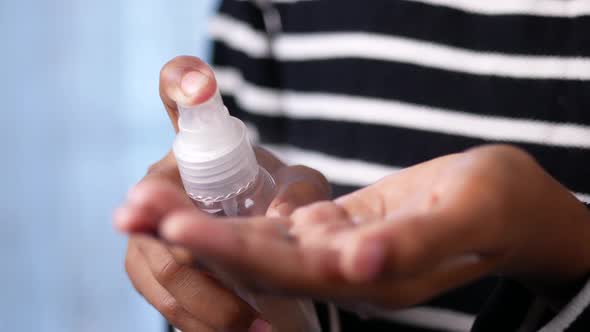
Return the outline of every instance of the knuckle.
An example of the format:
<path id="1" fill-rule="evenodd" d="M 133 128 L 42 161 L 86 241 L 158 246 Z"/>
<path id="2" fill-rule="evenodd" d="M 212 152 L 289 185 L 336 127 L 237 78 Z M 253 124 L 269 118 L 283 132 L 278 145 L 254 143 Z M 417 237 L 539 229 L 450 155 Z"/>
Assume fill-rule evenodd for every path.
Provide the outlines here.
<path id="1" fill-rule="evenodd" d="M 147 170 L 147 174 L 151 174 L 156 173 L 160 171 L 162 167 L 162 162 L 160 161 L 153 163 L 148 166 Z"/>
<path id="2" fill-rule="evenodd" d="M 291 216 L 291 217 L 296 224 L 298 224 L 308 219 L 309 217 L 310 211 L 311 206 L 307 206 L 305 207 L 301 207 L 296 209 Z"/>
<path id="3" fill-rule="evenodd" d="M 482 147 L 483 150 L 499 156 L 512 158 L 513 157 L 522 158 L 520 157 L 528 156 L 528 153 L 524 150 L 518 147 L 513 145 L 503 144 L 495 144 L 493 145 L 489 145 Z"/>
<path id="4" fill-rule="evenodd" d="M 496 151 L 498 158 L 504 165 L 508 170 L 527 170 L 531 167 L 536 164 L 534 157 L 524 150 L 520 148 L 512 146 L 502 146 Z"/>
<path id="5" fill-rule="evenodd" d="M 156 174 L 163 175 L 163 177 L 159 177 L 160 181 L 166 179 L 167 180 L 163 182 L 168 182 L 168 180 L 174 179 L 178 174 L 178 169 L 176 165 L 176 161 L 171 154 L 168 154 L 160 160 L 152 164 L 148 167 L 146 175 L 151 175 Z"/>
<path id="6" fill-rule="evenodd" d="M 320 172 L 312 168 L 302 165 L 292 165 L 294 166 L 289 166 L 290 169 L 297 172 L 301 174 L 306 174 L 317 178 L 317 180 L 323 180 L 326 178 Z"/>
<path id="7" fill-rule="evenodd" d="M 138 257 L 138 249 L 133 239 L 129 239 L 128 246 L 124 261 L 124 265 L 126 273 L 131 277 L 133 277 L 133 267 L 136 263 L 137 265 Z"/>
<path id="8" fill-rule="evenodd" d="M 176 299 L 169 295 L 164 297 L 160 300 L 154 303 L 154 307 L 171 323 L 176 326 L 182 326 L 184 322 L 188 317 L 186 312 Z"/>
<path id="9" fill-rule="evenodd" d="M 474 170 L 466 183 L 469 187 L 471 192 L 476 192 L 480 194 L 486 194 L 482 188 L 496 188 L 496 192 L 501 192 L 513 187 L 514 179 L 525 179 L 538 170 L 537 164 L 532 156 L 523 149 L 509 145 L 489 145 L 474 150 L 472 158 L 476 160 Z M 487 193 L 492 193 L 488 189 Z M 498 197 L 503 195 L 494 195 Z"/>
<path id="10" fill-rule="evenodd" d="M 495 145 L 488 145 L 474 149 L 470 153 L 475 155 L 477 160 L 479 160 L 481 165 L 488 168 L 492 167 L 496 168 L 501 167 L 502 170 L 509 170 L 518 167 L 527 166 L 534 163 L 534 158 L 526 151 L 518 147 L 505 144 L 497 144 Z"/>
<path id="11" fill-rule="evenodd" d="M 288 168 L 300 174 L 305 174 L 310 181 L 328 198 L 332 196 L 332 190 L 328 180 L 322 173 L 312 168 L 306 166 L 300 165 L 295 165 Z"/>
<path id="12" fill-rule="evenodd" d="M 179 264 L 183 265 L 187 265 L 196 264 L 196 259 L 192 252 L 182 247 L 171 247 L 170 249 L 170 253 L 173 257 L 174 260 Z"/>
<path id="13" fill-rule="evenodd" d="M 176 281 L 184 269 L 184 266 L 176 262 L 172 256 L 167 259 L 161 267 L 154 272 L 154 277 L 161 285 L 165 287 Z"/>

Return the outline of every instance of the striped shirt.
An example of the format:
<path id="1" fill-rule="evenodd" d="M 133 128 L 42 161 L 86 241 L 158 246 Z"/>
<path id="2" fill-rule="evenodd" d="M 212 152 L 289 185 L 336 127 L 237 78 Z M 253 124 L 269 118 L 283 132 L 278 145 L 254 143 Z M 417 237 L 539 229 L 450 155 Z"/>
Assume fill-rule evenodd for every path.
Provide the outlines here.
<path id="1" fill-rule="evenodd" d="M 221 91 L 231 112 L 246 121 L 263 144 L 286 161 L 316 168 L 327 176 L 339 194 L 367 185 L 397 170 L 443 155 L 459 152 L 471 147 L 494 142 L 510 143 L 527 150 L 553 176 L 584 201 L 590 201 L 590 18 L 590 0 L 321 0 L 225 0 L 209 26 L 214 43 L 214 64 Z M 421 306 L 394 312 L 375 312 L 363 317 L 343 311 L 332 317 L 329 329 L 345 331 L 469 331 L 483 304 L 488 302 L 473 329 L 480 331 L 563 331 L 589 331 L 590 327 L 585 309 L 590 299 L 589 287 L 584 288 L 561 313 L 550 313 L 534 303 L 532 295 L 515 285 L 504 282 L 489 299 L 498 281 L 487 279 L 448 293 Z M 510 298 L 499 305 L 491 305 L 504 296 Z"/>

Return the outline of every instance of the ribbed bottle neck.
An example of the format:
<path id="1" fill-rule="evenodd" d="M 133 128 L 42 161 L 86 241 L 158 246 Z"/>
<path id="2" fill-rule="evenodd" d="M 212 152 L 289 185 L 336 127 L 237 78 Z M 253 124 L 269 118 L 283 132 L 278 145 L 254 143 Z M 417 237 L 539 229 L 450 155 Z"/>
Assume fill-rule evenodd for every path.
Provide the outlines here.
<path id="1" fill-rule="evenodd" d="M 180 133 L 175 140 L 173 148 L 182 180 L 186 191 L 191 198 L 202 201 L 215 201 L 244 190 L 255 179 L 259 168 L 254 151 L 248 137 L 245 125 L 238 119 L 230 117 L 233 126 L 231 131 L 240 135 L 235 135 L 237 140 L 228 141 L 230 145 L 205 152 L 200 146 L 209 140 L 204 139 L 195 144 L 194 136 Z"/>

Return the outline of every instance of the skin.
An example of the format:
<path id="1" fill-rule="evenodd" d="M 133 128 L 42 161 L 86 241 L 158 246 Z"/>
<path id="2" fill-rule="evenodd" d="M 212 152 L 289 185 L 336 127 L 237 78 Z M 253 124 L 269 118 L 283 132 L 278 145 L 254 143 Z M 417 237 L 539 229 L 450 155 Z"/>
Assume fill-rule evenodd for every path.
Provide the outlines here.
<path id="1" fill-rule="evenodd" d="M 487 146 L 423 163 L 387 177 L 375 184 L 334 201 L 321 202 L 296 210 L 291 217 L 282 221 L 291 225 L 289 237 L 271 227 L 278 221 L 267 218 L 232 219 L 220 222 L 202 214 L 173 211 L 159 223 L 158 230 L 168 241 L 188 247 L 204 261 L 214 261 L 241 278 L 244 285 L 265 292 L 306 296 L 364 308 L 376 307 L 401 308 L 422 302 L 445 291 L 490 274 L 500 274 L 518 280 L 559 308 L 570 295 L 571 287 L 587 276 L 590 268 L 590 216 L 587 209 L 562 186 L 542 170 L 531 157 L 522 151 L 508 146 Z"/>
<path id="2" fill-rule="evenodd" d="M 584 279 L 590 271 L 590 212 L 569 191 L 544 171 L 528 153 L 510 146 L 485 146 L 425 162 L 391 175 L 372 185 L 333 201 L 310 202 L 293 213 L 253 218 L 214 218 L 180 203 L 181 197 L 169 196 L 168 203 L 152 202 L 168 206 L 158 209 L 145 204 L 137 213 L 158 210 L 148 222 L 118 223 L 120 229 L 130 233 L 155 233 L 173 244 L 187 249 L 204 265 L 215 263 L 225 271 L 239 277 L 244 286 L 266 293 L 295 296 L 305 296 L 363 309 L 376 307 L 401 308 L 425 301 L 449 289 L 457 287 L 486 275 L 499 274 L 518 280 L 559 308 L 572 292 L 571 286 Z M 156 190 L 138 189 L 145 196 L 153 195 Z M 137 287 L 146 291 L 153 288 Z"/>
<path id="3" fill-rule="evenodd" d="M 287 327 L 296 324 L 284 318 L 280 321 L 273 321 L 275 308 L 290 304 L 262 298 L 256 299 L 263 312 L 258 312 L 196 265 L 192 253 L 178 246 L 173 246 L 157 238 L 155 228 L 169 212 L 179 210 L 198 213 L 196 208 L 184 192 L 174 156 L 170 151 L 166 156 L 149 168 L 145 177 L 129 191 L 127 199 L 114 213 L 114 220 L 117 230 L 130 234 L 125 263 L 125 268 L 135 289 L 170 322 L 184 332 L 203 331 L 270 331 L 272 325 L 283 331 L 290 331 Z M 260 164 L 273 175 L 279 187 L 279 193 L 270 205 L 267 215 L 277 217 L 290 215 L 295 208 L 320 200 L 330 199 L 331 194 L 329 184 L 319 172 L 304 166 L 287 166 L 267 151 L 257 148 L 256 155 Z M 177 57 L 163 67 L 160 78 L 160 95 L 175 130 L 178 131 L 178 115 L 177 104 L 190 106 L 204 102 L 214 93 L 217 87 L 212 71 L 205 63 L 193 57 Z"/>

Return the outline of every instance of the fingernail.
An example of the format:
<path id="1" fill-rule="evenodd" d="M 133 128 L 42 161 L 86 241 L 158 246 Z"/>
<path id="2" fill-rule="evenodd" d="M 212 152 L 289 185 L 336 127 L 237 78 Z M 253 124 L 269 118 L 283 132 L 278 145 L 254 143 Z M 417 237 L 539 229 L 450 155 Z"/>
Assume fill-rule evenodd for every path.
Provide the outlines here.
<path id="1" fill-rule="evenodd" d="M 163 223 L 161 227 L 160 231 L 164 238 L 171 241 L 176 241 L 180 240 L 185 231 L 186 220 L 173 220 Z"/>
<path id="2" fill-rule="evenodd" d="M 288 202 L 284 202 L 270 209 L 267 213 L 267 217 L 275 218 L 284 217 L 291 215 L 295 208 L 289 203 Z"/>
<path id="3" fill-rule="evenodd" d="M 267 322 L 261 319 L 256 319 L 252 324 L 248 330 L 248 332 L 272 332 L 272 328 L 270 324 Z"/>
<path id="4" fill-rule="evenodd" d="M 191 97 L 195 96 L 207 85 L 210 78 L 206 75 L 200 72 L 196 71 L 191 71 L 184 75 L 181 81 L 180 86 L 183 92 L 187 97 Z"/>

